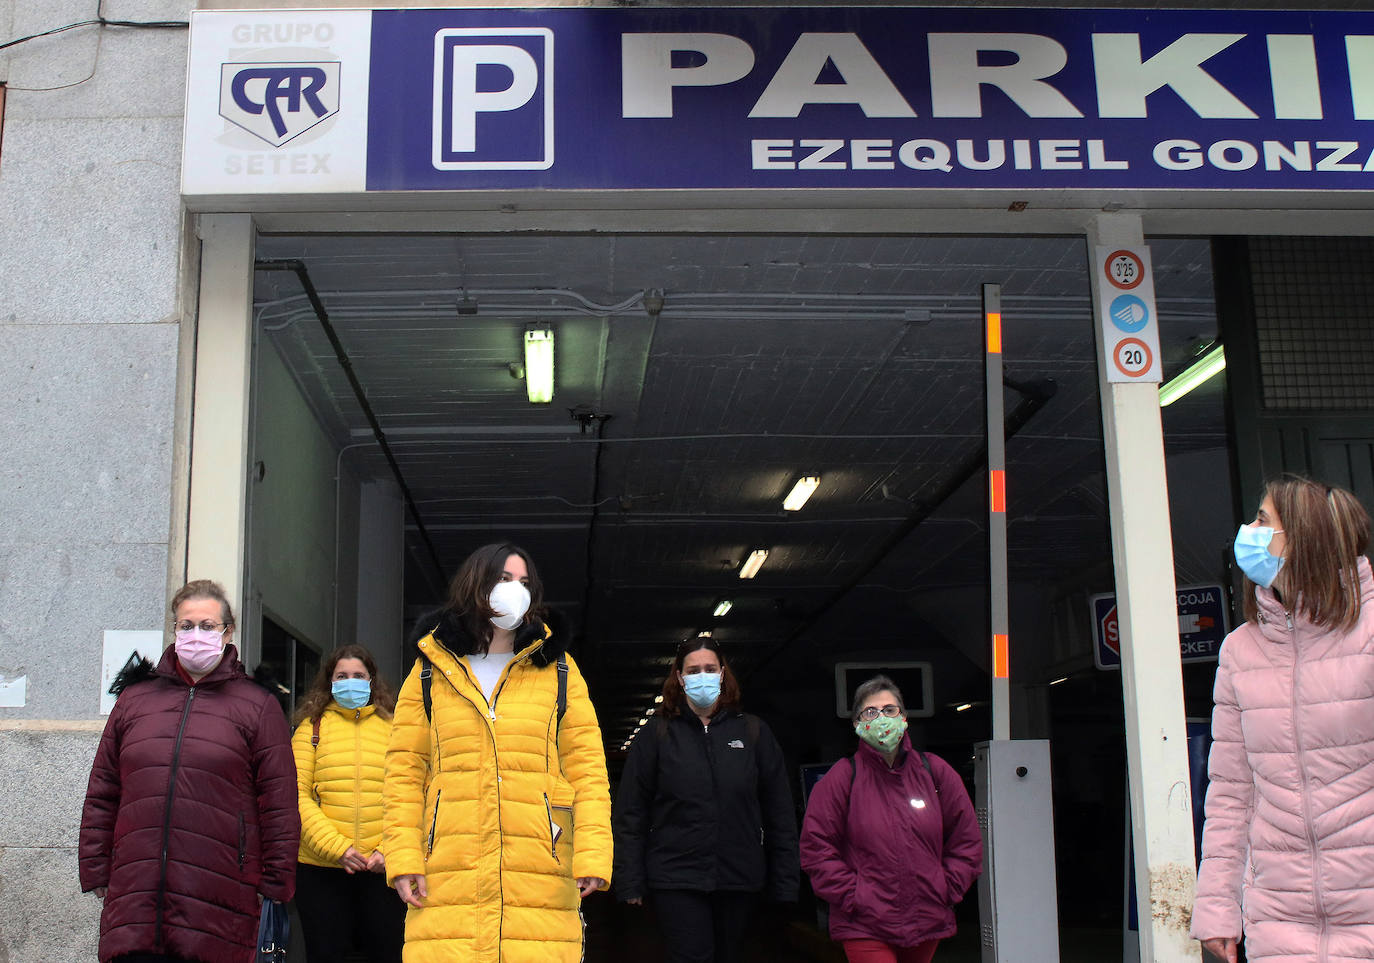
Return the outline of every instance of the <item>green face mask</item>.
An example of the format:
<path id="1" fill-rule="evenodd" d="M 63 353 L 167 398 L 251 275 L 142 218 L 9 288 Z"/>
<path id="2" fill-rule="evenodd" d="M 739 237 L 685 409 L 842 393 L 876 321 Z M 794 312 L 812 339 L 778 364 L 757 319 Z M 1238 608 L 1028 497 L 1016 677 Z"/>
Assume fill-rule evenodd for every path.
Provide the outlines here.
<path id="1" fill-rule="evenodd" d="M 855 732 L 863 740 L 881 752 L 887 753 L 895 750 L 907 728 L 906 718 L 880 716 L 871 721 L 861 721 L 855 725 Z"/>

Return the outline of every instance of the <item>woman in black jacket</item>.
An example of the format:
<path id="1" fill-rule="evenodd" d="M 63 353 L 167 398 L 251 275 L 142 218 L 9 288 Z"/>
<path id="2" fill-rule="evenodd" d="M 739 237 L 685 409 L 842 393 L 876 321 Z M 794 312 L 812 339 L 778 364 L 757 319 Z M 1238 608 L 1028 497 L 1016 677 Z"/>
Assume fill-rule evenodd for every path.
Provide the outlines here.
<path id="1" fill-rule="evenodd" d="M 651 892 L 667 947 L 667 963 L 732 963 L 740 958 L 740 946 L 748 919 L 759 894 L 777 902 L 795 900 L 799 881 L 799 860 L 793 803 L 780 747 L 766 723 L 739 710 L 740 689 L 714 640 L 702 636 L 681 643 L 663 688 L 663 699 L 659 714 L 638 733 L 631 747 L 620 784 L 613 821 L 615 838 L 614 885 L 620 900 L 637 905 Z"/>

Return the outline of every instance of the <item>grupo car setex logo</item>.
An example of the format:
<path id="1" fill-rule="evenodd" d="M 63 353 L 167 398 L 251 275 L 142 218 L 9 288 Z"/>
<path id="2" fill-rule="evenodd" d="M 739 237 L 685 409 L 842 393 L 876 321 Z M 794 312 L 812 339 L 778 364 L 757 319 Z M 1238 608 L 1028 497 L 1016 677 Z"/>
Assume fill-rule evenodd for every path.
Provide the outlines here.
<path id="1" fill-rule="evenodd" d="M 221 65 L 219 112 L 225 119 L 275 147 L 280 147 L 339 111 L 341 64 L 337 62 L 265 62 L 261 63 L 225 63 Z"/>

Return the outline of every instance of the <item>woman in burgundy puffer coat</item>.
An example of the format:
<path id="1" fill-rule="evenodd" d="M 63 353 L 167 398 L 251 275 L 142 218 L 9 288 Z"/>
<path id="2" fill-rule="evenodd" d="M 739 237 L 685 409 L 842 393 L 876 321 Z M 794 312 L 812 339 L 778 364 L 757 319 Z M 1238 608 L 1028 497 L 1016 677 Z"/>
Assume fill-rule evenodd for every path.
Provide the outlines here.
<path id="1" fill-rule="evenodd" d="M 1270 483 L 1254 523 L 1240 527 L 1234 550 L 1245 580 L 1245 623 L 1224 640 L 1214 690 L 1213 731 L 1203 848 L 1191 930 L 1213 957 L 1235 963 L 1242 932 L 1248 960 L 1272 963 L 1347 963 L 1374 959 L 1374 578 L 1367 557 L 1371 519 L 1351 493 L 1299 478 L 1287 477 Z"/>
<path id="2" fill-rule="evenodd" d="M 108 720 L 95 757 L 83 811 L 79 847 L 81 886 L 103 898 L 99 960 L 247 963 L 255 959 L 261 899 L 284 901 L 292 898 L 299 831 L 295 769 L 285 717 L 274 697 L 246 676 L 232 644 L 233 614 L 221 587 L 203 579 L 184 586 L 172 599 L 177 642 L 165 651 L 155 672 L 147 661 L 115 683 L 120 695 Z"/>

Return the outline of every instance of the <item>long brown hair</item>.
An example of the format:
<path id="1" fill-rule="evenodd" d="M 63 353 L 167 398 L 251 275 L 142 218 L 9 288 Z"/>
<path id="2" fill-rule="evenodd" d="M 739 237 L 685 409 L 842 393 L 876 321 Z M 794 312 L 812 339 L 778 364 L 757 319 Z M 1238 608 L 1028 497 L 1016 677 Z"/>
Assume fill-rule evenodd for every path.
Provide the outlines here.
<path id="1" fill-rule="evenodd" d="M 377 712 L 385 718 L 391 718 L 395 705 L 395 695 L 379 675 L 374 659 L 369 650 L 360 645 L 346 645 L 335 650 L 324 659 L 311 685 L 296 712 L 293 723 L 297 725 L 309 718 L 312 724 L 319 720 L 332 700 L 332 681 L 338 663 L 344 659 L 357 659 L 362 661 L 371 679 L 371 697 L 368 704 L 376 706 Z"/>
<path id="2" fill-rule="evenodd" d="M 531 604 L 524 621 L 542 617 L 543 589 L 534 562 L 527 551 L 509 542 L 496 542 L 478 548 L 465 559 L 451 581 L 447 606 L 456 616 L 475 644 L 475 654 L 484 654 L 489 650 L 494 628 L 490 620 L 496 613 L 490 608 L 489 595 L 504 573 L 506 560 L 512 555 L 518 555 L 526 564 Z"/>
<path id="3" fill-rule="evenodd" d="M 715 654 L 721 665 L 721 691 L 716 705 L 717 711 L 738 709 L 741 699 L 741 691 L 735 676 L 721 653 L 720 645 L 711 637 L 693 637 L 685 640 L 679 644 L 671 667 L 662 687 L 663 701 L 660 714 L 670 718 L 678 717 L 688 705 L 683 686 L 679 678 L 686 656 L 696 651 L 708 649 Z"/>
<path id="4" fill-rule="evenodd" d="M 1361 608 L 1361 591 L 1357 563 L 1369 547 L 1371 526 L 1369 514 L 1352 493 L 1339 487 L 1328 486 L 1300 476 L 1285 475 L 1266 484 L 1264 495 L 1271 499 L 1286 538 L 1284 562 L 1276 583 L 1293 609 L 1318 626 L 1348 631 L 1358 622 Z M 1258 614 L 1253 581 L 1244 577 L 1244 611 L 1247 621 L 1256 622 Z"/>

